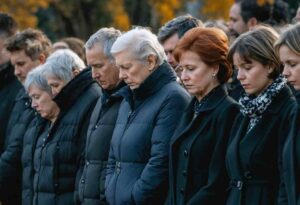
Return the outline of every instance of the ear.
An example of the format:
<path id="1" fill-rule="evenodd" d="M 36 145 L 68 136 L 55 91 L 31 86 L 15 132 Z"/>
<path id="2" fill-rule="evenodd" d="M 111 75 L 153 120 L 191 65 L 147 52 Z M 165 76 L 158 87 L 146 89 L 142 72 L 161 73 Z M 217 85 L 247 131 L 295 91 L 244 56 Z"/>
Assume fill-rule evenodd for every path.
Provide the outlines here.
<path id="1" fill-rule="evenodd" d="M 253 17 L 249 19 L 247 23 L 247 25 L 249 29 L 250 30 L 258 24 L 258 22 L 256 18 L 254 17 Z"/>
<path id="2" fill-rule="evenodd" d="M 149 67 L 148 68 L 151 73 L 155 68 L 157 63 L 157 57 L 153 55 L 149 55 L 147 60 Z"/>
<path id="3" fill-rule="evenodd" d="M 40 54 L 38 59 L 42 65 L 43 64 L 44 64 L 46 60 L 46 58 L 45 54 Z"/>
<path id="4" fill-rule="evenodd" d="M 216 64 L 212 66 L 213 74 L 215 74 L 215 76 L 218 74 L 219 70 L 219 64 Z"/>
<path id="5" fill-rule="evenodd" d="M 269 65 L 268 68 L 268 74 L 272 73 L 274 70 L 274 65 Z"/>
<path id="6" fill-rule="evenodd" d="M 80 72 L 80 70 L 78 69 L 73 69 L 72 71 L 73 77 L 77 76 Z"/>

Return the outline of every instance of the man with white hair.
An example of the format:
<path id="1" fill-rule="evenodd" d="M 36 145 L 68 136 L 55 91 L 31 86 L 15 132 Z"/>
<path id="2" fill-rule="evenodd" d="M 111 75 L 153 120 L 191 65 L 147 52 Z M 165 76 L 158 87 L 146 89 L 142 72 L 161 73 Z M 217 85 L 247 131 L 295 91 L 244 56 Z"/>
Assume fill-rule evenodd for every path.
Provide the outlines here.
<path id="1" fill-rule="evenodd" d="M 120 106 L 119 112 L 112 138 L 109 156 L 105 185 L 105 195 L 109 204 L 117 205 L 130 204 L 137 204 L 141 205 L 152 204 L 159 205 L 164 203 L 168 189 L 168 165 L 169 141 L 178 123 L 178 119 L 182 114 L 190 99 L 189 95 L 176 81 L 176 75 L 170 65 L 166 61 L 166 56 L 163 48 L 158 41 L 156 35 L 143 28 L 135 28 L 120 36 L 113 45 L 111 51 L 120 70 L 119 76 L 128 86 L 124 93 L 125 97 Z"/>

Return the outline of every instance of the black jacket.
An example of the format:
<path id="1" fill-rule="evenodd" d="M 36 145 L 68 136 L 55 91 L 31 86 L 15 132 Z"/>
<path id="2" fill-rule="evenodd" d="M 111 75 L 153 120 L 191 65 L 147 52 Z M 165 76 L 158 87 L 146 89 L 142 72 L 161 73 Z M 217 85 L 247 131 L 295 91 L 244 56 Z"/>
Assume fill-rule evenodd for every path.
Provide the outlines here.
<path id="1" fill-rule="evenodd" d="M 177 125 L 178 121 L 187 105 L 190 98 L 186 91 L 177 83 L 175 74 L 169 64 L 165 63 L 158 68 L 136 89 L 132 91 L 128 88 L 124 99 L 121 104 L 111 143 L 105 186 L 105 195 L 107 200 L 110 205 L 129 205 L 133 204 L 140 205 L 153 204 L 158 205 L 163 204 L 166 198 L 168 178 L 168 161 L 169 141 Z"/>
<path id="2" fill-rule="evenodd" d="M 290 131 L 283 150 L 283 155 L 281 171 L 281 182 L 279 198 L 278 203 L 280 205 L 300 205 L 300 188 L 299 184 L 300 178 L 300 131 L 300 112 L 299 108 L 295 115 L 292 128 Z"/>
<path id="3" fill-rule="evenodd" d="M 0 65 L 1 69 L 0 74 L 0 101 L 1 99 L 0 108 L 0 126 L 1 124 L 0 131 L 0 155 L 2 154 L 5 141 L 7 126 L 14 104 L 15 98 L 18 92 L 22 87 L 21 83 L 17 79 L 14 74 L 14 70 L 13 66 L 9 63 L 5 63 L 7 64 Z"/>
<path id="4" fill-rule="evenodd" d="M 227 151 L 226 160 L 227 169 L 230 179 L 229 195 L 227 201 L 227 205 L 272 205 L 276 204 L 278 193 L 280 177 L 279 170 L 282 150 L 285 139 L 291 127 L 291 122 L 294 111 L 297 107 L 297 103 L 290 89 L 286 86 L 282 90 L 275 98 L 269 106 L 258 123 L 246 134 L 246 132 L 249 122 L 249 118 L 241 114 L 237 117 L 233 127 L 231 136 L 232 138 Z"/>
<path id="5" fill-rule="evenodd" d="M 111 139 L 115 125 L 117 117 L 120 104 L 123 98 L 122 94 L 124 89 L 126 89 L 124 82 L 121 82 L 114 90 L 109 93 L 102 89 L 102 95 L 99 99 L 95 107 L 91 117 L 88 129 L 87 136 L 86 146 L 85 151 L 85 162 L 84 169 L 79 182 L 79 188 L 78 192 L 81 205 L 94 205 L 107 204 L 105 200 L 104 191 L 104 187 L 106 171 L 106 167 L 110 145 Z"/>
<path id="6" fill-rule="evenodd" d="M 34 193 L 33 200 L 33 204 L 42 205 L 69 205 L 74 204 L 74 199 L 75 181 L 82 157 L 85 144 L 87 128 L 91 113 L 97 101 L 100 96 L 101 90 L 99 86 L 92 78 L 90 69 L 86 69 L 69 82 L 54 99 L 60 109 L 60 113 L 54 124 L 50 128 L 46 137 L 39 137 L 36 142 L 33 160 L 34 175 L 33 176 L 33 189 Z"/>
<path id="7" fill-rule="evenodd" d="M 226 197 L 225 191 L 228 183 L 228 178 L 226 174 L 225 161 L 225 155 L 229 136 L 233 121 L 239 111 L 239 106 L 226 92 L 225 86 L 220 85 L 211 93 L 201 108 L 198 116 L 193 119 L 195 98 L 185 112 L 177 129 L 171 141 L 170 162 L 169 179 L 170 177 L 170 188 L 168 200 L 168 205 L 184 205 L 182 204 L 195 205 L 201 204 L 210 205 L 221 205 L 225 203 Z"/>

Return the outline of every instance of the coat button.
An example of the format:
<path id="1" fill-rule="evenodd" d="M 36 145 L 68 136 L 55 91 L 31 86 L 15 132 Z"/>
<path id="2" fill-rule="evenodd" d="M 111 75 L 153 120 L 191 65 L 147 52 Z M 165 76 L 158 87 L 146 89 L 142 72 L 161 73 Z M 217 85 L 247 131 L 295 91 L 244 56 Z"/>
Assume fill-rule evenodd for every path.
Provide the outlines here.
<path id="1" fill-rule="evenodd" d="M 184 194 L 184 188 L 180 188 L 180 193 L 183 194 Z"/>
<path id="2" fill-rule="evenodd" d="M 182 173 L 183 176 L 186 176 L 187 172 L 186 170 L 183 170 Z"/>
<path id="3" fill-rule="evenodd" d="M 188 151 L 186 150 L 185 149 L 183 153 L 185 157 L 188 157 Z"/>
<path id="4" fill-rule="evenodd" d="M 96 125 L 95 128 L 96 130 L 98 127 L 98 125 Z"/>
<path id="5" fill-rule="evenodd" d="M 89 161 L 86 161 L 86 165 L 89 165 Z"/>
<path id="6" fill-rule="evenodd" d="M 250 171 L 246 171 L 245 173 L 244 171 L 244 177 L 249 180 L 252 179 L 252 175 Z"/>
<path id="7" fill-rule="evenodd" d="M 82 178 L 81 183 L 84 184 L 85 182 L 84 178 L 83 180 Z"/>

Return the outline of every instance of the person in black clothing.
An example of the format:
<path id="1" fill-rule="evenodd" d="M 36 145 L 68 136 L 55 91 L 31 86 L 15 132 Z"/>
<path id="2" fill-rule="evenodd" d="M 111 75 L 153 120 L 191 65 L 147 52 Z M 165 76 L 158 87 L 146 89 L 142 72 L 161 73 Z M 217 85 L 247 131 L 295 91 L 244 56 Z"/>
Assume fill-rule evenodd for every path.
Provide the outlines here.
<path id="1" fill-rule="evenodd" d="M 0 159 L 0 193 L 6 198 L 12 199 L 8 204 L 21 204 L 21 156 L 23 140 L 23 136 L 28 126 L 34 117 L 34 111 L 30 105 L 30 99 L 23 87 L 17 92 L 14 102 L 14 105 L 11 111 L 6 130 L 5 147 Z M 5 42 L 5 46 L 9 53 L 11 62 L 14 67 L 14 74 L 22 84 L 24 83 L 28 72 L 44 62 L 51 51 L 51 42 L 41 31 L 34 29 L 27 29 L 18 33 L 11 37 Z"/>
<path id="2" fill-rule="evenodd" d="M 114 60 L 110 52 L 111 47 L 117 38 L 121 35 L 120 31 L 113 28 L 103 28 L 99 30 L 89 38 L 85 45 L 86 53 L 86 57 L 88 64 L 92 69 L 92 76 L 100 85 L 102 89 L 102 95 L 98 100 L 91 117 L 88 130 L 85 151 L 85 160 L 83 172 L 80 177 L 78 188 L 78 193 L 80 204 L 85 205 L 94 205 L 107 204 L 104 194 L 104 187 L 106 171 L 106 167 L 110 143 L 117 117 L 120 104 L 122 100 L 122 95 L 125 83 L 119 79 L 119 70 L 114 63 Z"/>
<path id="3" fill-rule="evenodd" d="M 300 192 L 299 181 L 300 177 L 299 173 L 300 169 L 300 134 L 299 127 L 300 117 L 299 106 L 298 111 L 295 118 L 292 129 L 288 136 L 288 138 L 283 150 L 283 155 L 281 171 L 282 174 L 280 192 L 278 204 L 283 205 L 296 205 L 300 204 Z M 299 94 L 300 90 L 300 25 L 299 23 L 289 28 L 284 32 L 283 32 L 278 40 L 275 44 L 275 49 L 278 53 L 281 61 L 284 65 L 283 75 L 287 78 L 288 82 L 292 85 L 296 92 Z"/>
<path id="4" fill-rule="evenodd" d="M 0 126 L 1 124 L 0 133 L 0 156 L 2 152 L 5 140 L 5 134 L 9 117 L 14 104 L 14 100 L 19 89 L 22 87 L 21 84 L 14 75 L 14 69 L 10 62 L 10 57 L 8 52 L 6 51 L 5 44 L 6 39 L 13 35 L 17 32 L 17 24 L 11 15 L 4 13 L 0 13 L 0 97 L 1 101 L 0 108 Z"/>
<path id="5" fill-rule="evenodd" d="M 24 135 L 23 141 L 22 156 L 21 160 L 22 162 L 22 205 L 29 205 L 33 204 L 33 198 L 34 194 L 33 187 L 33 175 L 34 171 L 33 164 L 33 157 L 36 141 L 37 143 L 38 138 L 45 138 L 48 133 L 51 126 L 56 120 L 59 114 L 59 108 L 56 103 L 52 100 L 53 96 L 52 97 L 51 89 L 46 80 L 43 74 L 44 66 L 38 66 L 38 67 L 29 72 L 26 78 L 25 84 L 25 88 L 29 95 L 31 99 L 31 105 L 39 115 L 36 115 L 28 127 Z"/>
<path id="6" fill-rule="evenodd" d="M 191 205 L 202 204 L 209 205 L 224 204 L 226 199 L 226 190 L 228 182 L 225 166 L 225 155 L 228 139 L 233 121 L 238 112 L 238 105 L 233 99 L 229 97 L 224 84 L 232 74 L 232 68 L 226 58 L 228 51 L 228 39 L 226 35 L 222 30 L 215 28 L 194 28 L 187 32 L 182 38 L 176 46 L 174 54 L 175 58 L 179 63 L 179 68 L 182 74 L 181 77 L 182 82 L 187 90 L 194 98 L 182 117 L 174 135 L 171 140 L 170 162 L 169 169 L 169 185 L 170 189 L 168 199 L 168 204 L 173 205 L 180 205 L 187 204 Z"/>
<path id="7" fill-rule="evenodd" d="M 54 97 L 53 100 L 56 103 L 60 110 L 59 114 L 56 119 L 51 125 L 46 135 L 37 138 L 33 148 L 33 178 L 32 182 L 33 194 L 32 201 L 29 203 L 40 205 L 49 205 L 55 204 L 59 205 L 74 204 L 74 195 L 77 172 L 79 171 L 86 139 L 86 135 L 90 117 L 96 103 L 101 94 L 101 90 L 97 82 L 92 79 L 91 69 L 85 69 L 84 62 L 73 51 L 66 49 L 56 51 L 50 55 L 43 67 L 45 77 Z"/>
<path id="8" fill-rule="evenodd" d="M 135 28 L 120 36 L 113 45 L 111 51 L 119 68 L 120 72 L 119 76 L 127 85 L 124 91 L 124 98 L 121 103 L 118 116 L 112 138 L 109 155 L 105 185 L 105 195 L 108 203 L 112 205 L 137 204 L 141 205 L 154 204 L 159 205 L 164 204 L 167 195 L 168 187 L 168 160 L 169 142 L 179 120 L 190 99 L 188 94 L 176 81 L 176 75 L 170 65 L 165 61 L 166 57 L 163 48 L 159 43 L 156 36 L 148 30 L 143 28 Z"/>
<path id="9" fill-rule="evenodd" d="M 296 100 L 291 91 L 287 85 L 286 80 L 281 74 L 283 68 L 278 56 L 275 52 L 273 45 L 278 38 L 278 34 L 271 27 L 259 26 L 253 30 L 243 34 L 232 44 L 229 51 L 228 58 L 238 70 L 237 78 L 241 83 L 245 91 L 240 98 L 239 103 L 241 107 L 240 112 L 233 125 L 229 144 L 226 156 L 226 164 L 230 182 L 228 192 L 227 205 L 271 205 L 276 204 L 279 189 L 280 179 L 279 167 L 280 168 L 282 148 L 288 133 L 291 128 L 291 123 L 297 104 Z"/>

